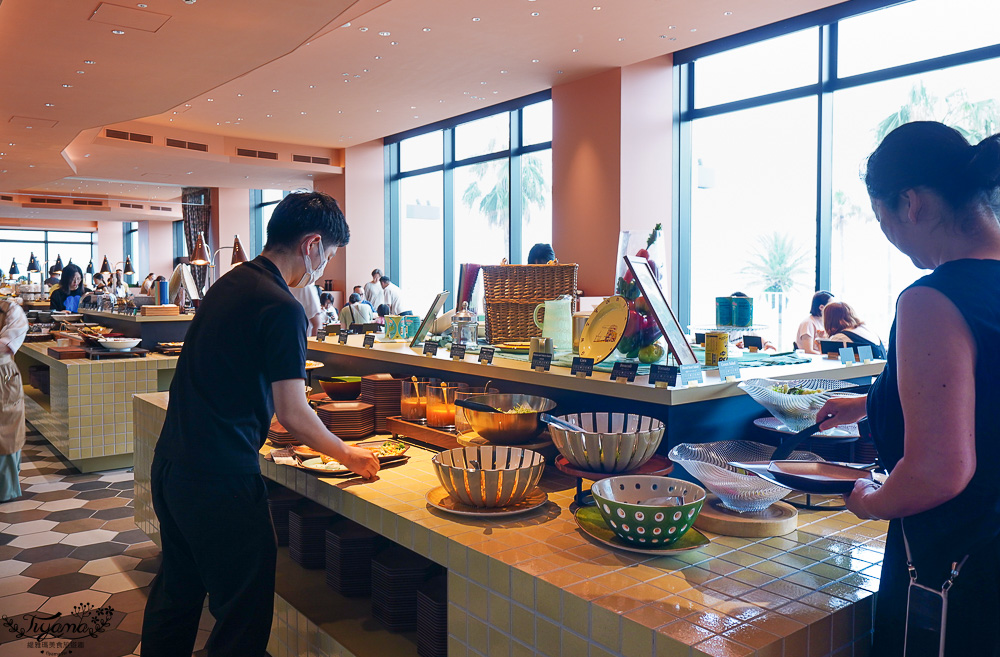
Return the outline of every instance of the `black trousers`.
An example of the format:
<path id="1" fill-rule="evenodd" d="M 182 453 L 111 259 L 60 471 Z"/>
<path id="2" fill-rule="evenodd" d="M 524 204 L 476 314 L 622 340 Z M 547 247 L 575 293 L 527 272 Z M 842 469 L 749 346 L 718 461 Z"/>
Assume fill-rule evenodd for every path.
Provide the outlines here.
<path id="1" fill-rule="evenodd" d="M 162 563 L 149 592 L 142 628 L 142 653 L 144 657 L 191 657 L 206 593 L 209 597 L 209 609 L 216 622 L 206 647 L 210 656 L 264 657 L 271 627 L 277 545 L 268 507 L 266 487 L 260 474 L 205 475 L 192 472 L 166 459 L 154 458 L 151 473 L 153 506 L 159 521 L 162 547 Z"/>

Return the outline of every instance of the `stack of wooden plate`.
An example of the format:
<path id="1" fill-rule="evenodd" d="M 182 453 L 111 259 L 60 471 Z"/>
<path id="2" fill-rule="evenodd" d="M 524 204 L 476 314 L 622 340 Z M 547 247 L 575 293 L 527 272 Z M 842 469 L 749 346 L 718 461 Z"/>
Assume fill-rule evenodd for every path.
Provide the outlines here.
<path id="1" fill-rule="evenodd" d="M 345 597 L 367 597 L 371 591 L 371 570 L 372 558 L 382 541 L 379 535 L 352 521 L 345 519 L 326 530 L 326 584 Z"/>
<path id="2" fill-rule="evenodd" d="M 289 541 L 289 512 L 297 506 L 303 498 L 295 492 L 281 486 L 270 491 L 268 501 L 270 511 L 279 546 L 287 546 Z"/>
<path id="3" fill-rule="evenodd" d="M 324 404 L 328 404 L 333 401 L 324 391 L 319 393 L 310 394 L 307 396 L 311 405 L 316 406 Z"/>
<path id="4" fill-rule="evenodd" d="M 297 445 L 301 443 L 277 421 L 273 421 L 270 426 L 267 437 L 272 444 L 277 447 L 282 447 L 290 445 Z"/>
<path id="5" fill-rule="evenodd" d="M 381 433 L 386 431 L 386 417 L 399 416 L 402 390 L 401 379 L 397 379 L 388 374 L 374 374 L 361 377 L 361 400 L 375 406 L 375 430 Z"/>
<path id="6" fill-rule="evenodd" d="M 416 629 L 417 624 L 417 588 L 435 572 L 435 563 L 401 546 L 393 546 L 377 555 L 372 562 L 372 579 L 371 584 L 373 617 L 384 625 L 391 631 L 404 631 Z"/>
<path id="7" fill-rule="evenodd" d="M 333 518 L 338 517 L 334 512 L 314 503 L 309 503 L 289 511 L 289 556 L 302 567 L 310 569 L 320 569 L 325 567 L 325 533 Z"/>
<path id="8" fill-rule="evenodd" d="M 355 401 L 351 402 L 334 402 L 316 407 L 317 415 L 328 429 L 339 437 L 345 439 L 359 439 L 371 435 L 375 427 L 375 409 L 373 405 L 368 403 Z"/>
<path id="9" fill-rule="evenodd" d="M 419 657 L 447 657 L 447 576 L 438 576 L 432 578 L 423 584 L 417 591 L 417 644 Z"/>

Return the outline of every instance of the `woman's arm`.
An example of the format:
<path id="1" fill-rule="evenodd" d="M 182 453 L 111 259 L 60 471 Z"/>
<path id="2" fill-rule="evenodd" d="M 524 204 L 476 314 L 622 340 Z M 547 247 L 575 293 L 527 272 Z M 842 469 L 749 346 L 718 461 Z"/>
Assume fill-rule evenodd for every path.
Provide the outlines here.
<path id="1" fill-rule="evenodd" d="M 889 519 L 909 516 L 938 506 L 954 498 L 964 490 L 976 471 L 975 430 L 975 369 L 977 353 L 971 331 L 958 310 L 943 294 L 933 288 L 915 287 L 905 292 L 900 298 L 897 309 L 896 345 L 899 393 L 905 422 L 904 455 L 880 489 L 860 482 L 848 500 L 848 507 L 859 516 Z"/>

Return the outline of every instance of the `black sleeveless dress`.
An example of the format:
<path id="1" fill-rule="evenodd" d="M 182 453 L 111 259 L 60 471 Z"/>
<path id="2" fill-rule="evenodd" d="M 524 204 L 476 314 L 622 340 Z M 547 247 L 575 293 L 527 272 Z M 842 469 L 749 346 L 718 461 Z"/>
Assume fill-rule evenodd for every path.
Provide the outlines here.
<path id="1" fill-rule="evenodd" d="M 977 349 L 975 422 L 977 467 L 972 479 L 962 494 L 938 507 L 905 519 L 905 529 L 921 584 L 938 588 L 946 578 L 951 563 L 971 554 L 949 593 L 947 623 L 947 654 L 951 656 L 1000 657 L 1000 509 L 1000 260 L 959 260 L 946 263 L 912 285 L 931 287 L 943 293 L 959 310 L 971 330 Z M 871 654 L 880 657 L 902 655 L 909 578 L 899 519 L 890 522 L 875 613 L 875 644 Z M 903 456 L 904 420 L 897 386 L 896 331 L 895 322 L 890 335 L 886 366 L 869 393 L 867 409 L 873 435 L 881 460 L 891 470 Z M 939 440 L 950 441 L 953 436 L 941 435 Z M 942 471 L 939 476 L 946 477 L 951 473 Z"/>

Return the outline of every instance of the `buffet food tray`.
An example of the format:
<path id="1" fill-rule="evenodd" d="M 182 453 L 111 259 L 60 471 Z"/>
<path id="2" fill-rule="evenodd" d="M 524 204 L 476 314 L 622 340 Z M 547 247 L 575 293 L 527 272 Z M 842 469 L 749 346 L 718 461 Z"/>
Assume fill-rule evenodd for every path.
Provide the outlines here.
<path id="1" fill-rule="evenodd" d="M 432 446 L 443 450 L 454 449 L 461 447 L 457 439 L 457 433 L 435 429 L 408 421 L 398 416 L 388 416 L 386 420 L 386 430 L 392 434 L 393 438 L 404 436 L 412 440 Z"/>

